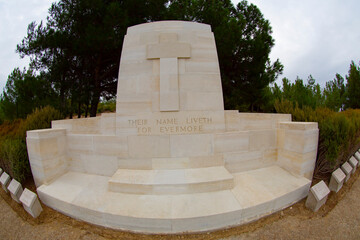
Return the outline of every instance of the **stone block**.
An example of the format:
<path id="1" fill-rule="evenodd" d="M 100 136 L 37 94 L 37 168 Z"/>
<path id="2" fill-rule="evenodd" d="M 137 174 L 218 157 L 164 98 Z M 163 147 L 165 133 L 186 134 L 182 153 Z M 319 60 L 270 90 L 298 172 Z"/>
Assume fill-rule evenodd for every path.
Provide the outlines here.
<path id="1" fill-rule="evenodd" d="M 291 121 L 291 115 L 289 114 L 275 114 L 253 113 L 240 113 L 236 111 L 236 114 L 232 113 L 229 114 L 230 119 L 232 114 L 235 119 L 232 121 L 236 121 L 236 125 L 231 127 L 230 125 L 230 128 L 243 131 L 248 130 L 268 130 L 277 128 L 279 124 L 279 122 Z M 227 114 L 233 111 L 226 111 L 226 115 Z"/>
<path id="2" fill-rule="evenodd" d="M 152 159 L 150 158 L 118 158 L 118 168 L 123 169 L 152 169 Z"/>
<path id="3" fill-rule="evenodd" d="M 264 159 L 263 154 L 261 151 L 241 151 L 237 152 L 232 152 L 224 153 L 224 157 L 225 167 L 232 173 L 242 172 L 256 169 L 266 167 L 266 165 L 268 165 L 263 162 Z"/>
<path id="4" fill-rule="evenodd" d="M 249 144 L 249 150 L 251 151 L 256 150 L 275 149 L 276 147 L 276 131 L 274 130 L 265 130 L 259 131 L 253 130 L 255 131 L 249 131 L 249 137 L 250 135 Z"/>
<path id="5" fill-rule="evenodd" d="M 296 152 L 301 153 L 305 153 L 313 151 L 317 149 L 318 139 L 318 133 L 319 133 L 318 129 L 302 130 L 294 130 L 286 129 L 285 132 L 284 146 L 283 148 L 287 150 Z"/>
<path id="6" fill-rule="evenodd" d="M 22 195 L 23 189 L 21 185 L 17 180 L 14 179 L 13 178 L 8 187 L 9 193 L 10 191 L 11 196 L 16 202 L 21 203 L 20 200 L 20 196 Z"/>
<path id="7" fill-rule="evenodd" d="M 93 137 L 93 151 L 95 155 L 99 155 L 112 156 L 124 158 L 128 157 L 128 147 L 127 136 L 102 136 L 98 135 Z"/>
<path id="8" fill-rule="evenodd" d="M 249 132 L 236 132 L 220 133 L 215 135 L 215 139 L 214 144 L 215 153 L 234 152 L 243 151 L 247 151 L 249 148 Z"/>
<path id="9" fill-rule="evenodd" d="M 180 92 L 180 110 L 191 111 L 216 111 L 223 110 L 223 99 L 221 93 L 215 92 L 191 92 L 187 91 L 189 92 Z"/>
<path id="10" fill-rule="evenodd" d="M 190 58 L 191 54 L 191 49 L 190 44 L 179 43 L 171 42 L 166 42 L 168 43 L 162 42 L 164 43 L 155 44 L 151 44 L 147 45 L 147 57 L 148 59 L 152 59 L 175 58 Z"/>
<path id="11" fill-rule="evenodd" d="M 6 193 L 8 193 L 8 189 L 7 188 L 10 182 L 10 176 L 5 172 L 3 172 L 0 178 L 0 182 L 2 186 L 2 187 Z"/>
<path id="12" fill-rule="evenodd" d="M 186 73 L 179 76 L 179 87 L 180 91 L 191 91 L 212 92 L 216 92 L 220 90 L 221 88 L 221 82 L 219 81 L 220 77 L 218 74 L 210 74 L 212 73 L 206 74 L 192 74 Z M 194 76 L 196 80 L 194 82 Z"/>
<path id="13" fill-rule="evenodd" d="M 61 129 L 66 129 L 68 132 L 80 134 L 85 133 L 89 133 L 96 134 L 100 132 L 100 117 L 93 117 L 91 118 L 72 119 L 64 120 L 60 120 L 52 121 L 52 128 Z"/>
<path id="14" fill-rule="evenodd" d="M 330 181 L 329 188 L 331 191 L 338 192 L 342 187 L 346 177 L 345 173 L 339 168 L 333 172 Z"/>
<path id="15" fill-rule="evenodd" d="M 356 157 L 352 156 L 349 160 L 350 161 L 348 161 L 352 168 L 354 169 L 352 169 L 352 173 L 353 175 L 356 171 L 356 169 L 358 165 L 359 161 L 354 158 Z"/>
<path id="16" fill-rule="evenodd" d="M 328 195 L 330 192 L 329 188 L 327 186 L 323 180 L 312 187 L 311 188 L 309 192 L 308 197 L 305 204 L 307 208 L 308 208 L 315 212 L 318 211 L 321 206 L 325 204 L 327 199 Z"/>
<path id="17" fill-rule="evenodd" d="M 115 135 L 116 129 L 116 114 L 114 113 L 102 113 L 101 115 L 100 126 L 100 130 L 102 134 L 111 135 Z"/>
<path id="18" fill-rule="evenodd" d="M 68 168 L 66 152 L 67 146 L 66 129 L 43 129 L 39 130 L 28 131 L 26 140 L 31 169 L 33 174 L 36 186 L 40 186 L 41 184 L 48 183 L 64 173 Z"/>
<path id="19" fill-rule="evenodd" d="M 160 111 L 179 111 L 179 92 L 178 85 L 179 87 L 178 80 L 178 58 L 161 58 L 160 61 Z"/>
<path id="20" fill-rule="evenodd" d="M 360 153 L 359 152 L 355 152 L 355 154 L 353 155 L 358 161 L 358 166 L 360 166 Z"/>
<path id="21" fill-rule="evenodd" d="M 169 136 L 130 136 L 128 137 L 129 151 L 129 156 L 132 158 L 139 158 L 166 157 L 170 157 L 170 145 Z"/>
<path id="22" fill-rule="evenodd" d="M 36 194 L 29 190 L 30 189 L 25 188 L 25 189 L 21 195 L 20 197 L 20 201 L 22 204 L 24 208 L 33 218 L 37 218 L 43 210 Z"/>
<path id="23" fill-rule="evenodd" d="M 345 162 L 341 167 L 342 171 L 346 174 L 345 182 L 347 182 L 348 181 L 350 177 L 352 172 L 352 168 L 350 164 L 347 162 Z"/>
<path id="24" fill-rule="evenodd" d="M 170 141 L 171 157 L 189 157 L 206 156 L 214 154 L 214 134 L 194 134 L 192 135 L 170 135 Z"/>
<path id="25" fill-rule="evenodd" d="M 312 179 L 314 169 L 316 160 L 318 137 L 319 132 L 317 123 L 288 122 L 281 122 L 277 131 L 278 162 L 279 166 L 280 166 L 297 175 L 304 176 L 309 179 Z"/>
<path id="26" fill-rule="evenodd" d="M 84 167 L 86 173 L 99 175 L 104 176 L 112 176 L 116 171 L 118 167 L 118 159 L 116 156 L 96 155 L 82 155 L 81 157 L 82 163 Z"/>

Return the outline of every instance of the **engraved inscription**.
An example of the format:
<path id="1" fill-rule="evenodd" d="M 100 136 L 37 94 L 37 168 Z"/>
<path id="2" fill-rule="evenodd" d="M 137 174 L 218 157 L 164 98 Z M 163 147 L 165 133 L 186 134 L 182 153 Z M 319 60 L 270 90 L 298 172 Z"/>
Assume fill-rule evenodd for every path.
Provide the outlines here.
<path id="1" fill-rule="evenodd" d="M 169 118 L 145 119 L 128 120 L 129 127 L 136 127 L 138 135 L 159 134 L 181 134 L 200 133 L 204 132 L 204 126 L 208 124 L 212 124 L 213 121 L 211 117 L 204 117 L 190 116 L 192 117 L 180 118 L 173 117 Z"/>

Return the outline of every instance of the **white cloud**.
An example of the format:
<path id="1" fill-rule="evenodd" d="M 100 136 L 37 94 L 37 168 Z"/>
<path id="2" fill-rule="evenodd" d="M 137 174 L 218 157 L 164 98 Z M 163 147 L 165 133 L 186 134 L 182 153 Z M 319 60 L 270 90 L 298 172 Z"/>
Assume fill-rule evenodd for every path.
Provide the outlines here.
<path id="1" fill-rule="evenodd" d="M 275 45 L 270 56 L 273 60 L 279 58 L 284 65 L 284 73 L 281 77 L 286 77 L 293 81 L 298 76 L 306 81 L 308 75 L 312 74 L 318 83 L 324 86 L 326 81 L 332 80 L 337 72 L 345 77 L 352 59 L 357 63 L 360 59 L 360 49 L 357 44 L 360 38 L 360 15 L 357 13 L 360 8 L 360 1 L 354 0 L 343 1 L 331 0 L 316 0 L 318 1 L 306 0 L 301 1 L 293 0 L 286 1 L 274 0 L 270 1 L 252 0 L 248 1 L 258 6 L 265 18 L 269 20 L 273 29 L 273 36 L 275 40 Z"/>
<path id="2" fill-rule="evenodd" d="M 0 0 L 0 59 L 1 63 L 0 66 L 0 93 L 5 84 L 8 76 L 14 68 L 18 67 L 22 68 L 27 66 L 29 62 L 28 58 L 22 59 L 19 56 L 16 52 L 16 47 L 27 34 L 27 26 L 33 21 L 40 22 L 41 20 L 45 20 L 52 2 L 48 0 Z"/>

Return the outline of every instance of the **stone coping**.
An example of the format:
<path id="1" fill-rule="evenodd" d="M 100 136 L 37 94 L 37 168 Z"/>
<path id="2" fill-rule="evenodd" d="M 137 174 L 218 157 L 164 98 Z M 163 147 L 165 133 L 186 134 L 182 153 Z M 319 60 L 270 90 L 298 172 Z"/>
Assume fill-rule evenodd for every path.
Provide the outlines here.
<path id="1" fill-rule="evenodd" d="M 46 128 L 48 129 L 43 129 L 27 131 L 26 133 L 28 138 L 49 138 L 56 137 L 60 135 L 65 135 L 66 131 L 66 129 L 62 129 Z"/>
<path id="2" fill-rule="evenodd" d="M 204 31 L 211 31 L 211 29 L 210 25 L 201 23 L 191 22 L 182 21 L 176 20 L 168 20 L 166 21 L 160 21 L 148 23 L 139 24 L 128 28 L 127 30 L 127 34 L 141 32 L 151 32 L 156 31 L 160 29 L 164 31 L 164 28 L 174 29 L 178 30 L 179 29 L 188 29 L 194 31 L 194 30 L 199 31 L 199 30 Z"/>
<path id="3" fill-rule="evenodd" d="M 279 124 L 280 128 L 284 129 L 295 130 L 305 130 L 318 129 L 318 123 L 316 122 L 280 122 Z"/>

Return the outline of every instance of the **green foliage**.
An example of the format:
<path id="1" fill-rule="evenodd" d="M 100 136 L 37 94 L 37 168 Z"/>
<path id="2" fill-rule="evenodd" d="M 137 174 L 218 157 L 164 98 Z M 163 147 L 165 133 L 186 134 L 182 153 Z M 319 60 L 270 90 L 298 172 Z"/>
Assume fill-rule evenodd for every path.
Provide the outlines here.
<path id="1" fill-rule="evenodd" d="M 360 108 L 360 90 L 359 92 L 360 86 L 360 66 L 356 66 L 354 62 L 351 62 L 350 68 L 349 70 L 349 74 L 347 77 L 347 107 L 355 109 L 356 108 Z"/>
<path id="2" fill-rule="evenodd" d="M 303 80 L 299 78 L 296 78 L 295 82 L 291 83 L 288 78 L 283 78 L 283 89 L 281 90 L 279 86 L 275 85 L 272 89 L 273 95 L 275 99 L 280 100 L 286 100 L 290 101 L 293 106 L 297 105 L 300 109 L 306 106 L 310 107 L 314 109 L 317 107 L 322 106 L 324 102 L 324 97 L 323 97 L 321 88 L 319 84 L 315 84 L 315 79 L 310 75 L 308 78 L 308 83 L 304 85 Z"/>
<path id="3" fill-rule="evenodd" d="M 23 123 L 19 126 L 18 135 L 20 137 L 25 140 L 26 135 L 26 131 L 32 130 L 39 129 L 51 128 L 51 121 L 54 120 L 62 119 L 62 114 L 57 110 L 52 107 L 48 106 L 45 107 L 40 109 L 35 109 L 35 111 L 31 114 L 27 116 L 26 120 L 22 122 Z"/>
<path id="4" fill-rule="evenodd" d="M 315 84 L 315 79 L 310 75 L 308 78 L 308 83 L 304 84 L 303 80 L 299 78 L 296 78 L 294 83 L 291 83 L 288 78 L 283 78 L 282 89 L 275 83 L 273 87 L 270 88 L 272 95 L 268 98 L 273 101 L 277 99 L 278 101 L 283 100 L 289 100 L 295 107 L 296 105 L 301 109 L 307 106 L 314 109 L 320 107 L 326 107 L 336 112 L 351 108 L 360 108 L 360 66 L 356 66 L 353 61 L 351 62 L 349 74 L 346 78 L 347 83 L 344 82 L 344 78 L 339 74 L 336 74 L 333 80 L 326 82 L 326 86 L 324 90 L 322 90 L 319 84 Z"/>
<path id="5" fill-rule="evenodd" d="M 26 144 L 24 140 L 19 138 L 7 138 L 2 141 L 0 146 L 1 150 L 0 153 L 0 159 L 4 169 L 6 169 L 9 174 L 18 181 L 21 182 L 26 179 L 26 177 L 30 176 L 30 168 L 28 160 Z"/>
<path id="6" fill-rule="evenodd" d="M 112 100 L 104 101 L 100 102 L 97 110 L 98 113 L 111 112 L 115 112 L 116 110 L 116 100 L 114 99 L 110 99 Z"/>
<path id="7" fill-rule="evenodd" d="M 62 117 L 59 111 L 54 109 L 53 107 L 48 106 L 40 109 L 37 109 L 31 114 L 27 116 L 26 120 L 17 120 L 10 122 L 6 122 L 0 125 L 0 166 L 14 178 L 21 182 L 31 175 L 31 174 L 26 147 L 26 131 L 31 130 L 49 128 L 52 120 L 61 119 Z"/>
<path id="8" fill-rule="evenodd" d="M 54 105 L 56 101 L 57 97 L 49 82 L 43 79 L 42 76 L 36 76 L 32 70 L 25 70 L 21 71 L 17 67 L 9 76 L 5 87 L 3 93 L 0 98 L 0 108 L 3 115 L 3 120 L 12 120 L 18 118 L 24 118 L 33 111 L 36 107 L 42 107 L 48 105 Z"/>
<path id="9" fill-rule="evenodd" d="M 324 90 L 325 99 L 325 105 L 329 108 L 335 111 L 343 110 L 346 99 L 345 92 L 344 78 L 339 74 L 336 74 L 336 76 L 333 81 L 326 82 L 326 86 Z"/>

